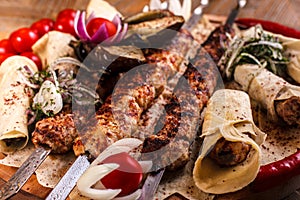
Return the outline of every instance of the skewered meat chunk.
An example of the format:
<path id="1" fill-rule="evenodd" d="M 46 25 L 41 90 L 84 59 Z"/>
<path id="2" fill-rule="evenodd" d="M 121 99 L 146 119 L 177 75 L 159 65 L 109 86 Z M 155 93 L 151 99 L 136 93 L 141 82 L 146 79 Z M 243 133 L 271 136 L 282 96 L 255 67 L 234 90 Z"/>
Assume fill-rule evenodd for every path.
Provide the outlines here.
<path id="1" fill-rule="evenodd" d="M 143 50 L 148 64 L 137 67 L 122 76 L 122 77 L 117 84 L 111 97 L 109 97 L 97 112 L 96 120 L 97 122 L 87 130 L 81 132 L 79 138 L 76 139 L 75 144 L 73 148 L 76 155 L 88 152 L 92 158 L 97 156 L 101 151 L 109 145 L 118 140 L 125 137 L 132 137 L 133 132 L 137 131 L 138 123 L 142 113 L 146 111 L 153 103 L 158 96 L 165 90 L 165 86 L 168 85 L 168 81 L 179 72 L 183 72 L 186 66 L 184 61 L 185 56 L 189 50 L 189 45 L 192 39 L 189 35 L 180 34 L 176 43 L 166 47 L 166 50 L 156 50 L 153 49 Z"/>
<path id="2" fill-rule="evenodd" d="M 221 166 L 230 167 L 230 166 L 234 166 L 242 162 L 246 159 L 249 152 L 250 152 L 251 147 L 252 146 L 243 142 L 232 142 L 228 141 L 223 138 L 222 138 L 217 141 L 217 142 L 214 147 L 209 156 L 214 160 Z"/>
<path id="3" fill-rule="evenodd" d="M 47 148 L 51 148 L 53 153 L 65 153 L 69 151 L 72 147 L 74 139 L 78 136 L 73 119 L 73 114 L 61 113 L 53 117 L 49 117 L 41 120 L 37 123 L 34 131 L 32 134 L 32 141 L 35 146 L 43 146 Z"/>
<path id="4" fill-rule="evenodd" d="M 197 53 L 197 55 L 188 66 L 184 74 L 179 80 L 174 92 L 165 108 L 166 112 L 165 116 L 160 118 L 160 124 L 164 124 L 160 130 L 156 134 L 148 136 L 145 140 L 142 151 L 143 155 L 143 159 L 148 160 L 150 159 L 154 161 L 154 170 L 167 166 L 171 170 L 184 166 L 188 160 L 190 155 L 190 147 L 196 136 L 200 122 L 200 114 L 205 106 L 217 83 L 218 78 L 218 72 L 214 63 L 206 52 L 201 48 Z"/>
<path id="5" fill-rule="evenodd" d="M 74 144 L 73 148 L 75 155 L 79 155 L 87 151 L 92 157 L 96 157 L 101 151 L 111 144 L 120 139 L 132 136 L 131 135 L 132 129 L 134 129 L 138 121 L 143 110 L 149 106 L 157 95 L 155 88 L 151 85 L 143 85 L 138 87 L 129 94 L 124 94 L 121 92 L 116 96 L 110 96 L 100 108 L 97 112 L 95 117 L 97 121 L 95 125 L 87 129 L 84 133 L 80 135 L 80 138 L 77 138 Z"/>

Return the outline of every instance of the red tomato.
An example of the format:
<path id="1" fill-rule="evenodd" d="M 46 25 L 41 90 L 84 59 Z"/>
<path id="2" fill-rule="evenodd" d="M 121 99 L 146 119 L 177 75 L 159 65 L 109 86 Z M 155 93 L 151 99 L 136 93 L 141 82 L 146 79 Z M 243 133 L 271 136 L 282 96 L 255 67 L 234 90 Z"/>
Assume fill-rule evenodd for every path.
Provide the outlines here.
<path id="1" fill-rule="evenodd" d="M 5 54 L 10 53 L 15 54 L 16 52 L 15 50 L 12 46 L 8 39 L 2 39 L 0 42 L 0 54 Z"/>
<path id="2" fill-rule="evenodd" d="M 60 31 L 61 32 L 68 33 L 74 36 L 76 36 L 75 30 L 74 27 L 74 19 L 67 18 L 63 18 L 55 22 L 54 26 L 54 30 Z"/>
<path id="3" fill-rule="evenodd" d="M 6 53 L 4 54 L 0 54 L 0 64 L 3 64 L 1 63 L 9 57 L 15 55 L 15 54 L 10 53 Z"/>
<path id="4" fill-rule="evenodd" d="M 48 32 L 52 30 L 53 30 L 54 26 L 54 22 L 53 20 L 48 18 L 44 18 L 44 19 L 39 20 L 36 22 L 32 24 L 30 28 L 36 32 L 37 34 L 38 32 L 39 37 L 41 37 Z"/>
<path id="5" fill-rule="evenodd" d="M 29 28 L 20 28 L 12 33 L 9 38 L 9 40 L 15 50 L 20 53 L 23 52 L 29 51 L 33 50 L 31 48 L 32 46 L 39 38 L 38 34 L 34 31 Z"/>
<path id="6" fill-rule="evenodd" d="M 54 30 L 60 31 L 66 33 L 73 34 L 71 35 L 76 36 L 75 30 L 74 27 L 74 18 L 76 14 L 76 11 L 72 9 L 64 9 L 66 10 L 62 10 L 58 15 L 56 19 L 56 21 L 54 25 Z"/>
<path id="7" fill-rule="evenodd" d="M 127 153 L 123 152 L 123 153 L 116 154 L 109 157 L 105 159 L 102 163 L 115 163 L 121 165 L 117 169 L 113 171 L 101 179 L 102 184 L 108 189 L 122 189 L 121 193 L 117 196 L 124 196 L 130 194 L 139 188 L 139 186 L 142 180 L 143 175 L 142 173 L 142 169 L 139 163 Z"/>
<path id="8" fill-rule="evenodd" d="M 86 26 L 88 34 L 91 36 L 93 36 L 98 29 L 99 29 L 101 25 L 105 24 L 109 37 L 110 37 L 116 34 L 117 29 L 115 25 L 110 21 L 106 19 L 102 18 L 93 18 Z"/>
<path id="9" fill-rule="evenodd" d="M 37 65 L 39 71 L 40 70 L 41 72 L 42 68 L 42 64 L 41 60 L 38 55 L 37 55 L 32 52 L 24 52 L 19 55 L 24 56 L 30 59 Z"/>
<path id="10" fill-rule="evenodd" d="M 76 10 L 67 8 L 68 9 L 65 9 L 59 12 L 56 19 L 58 20 L 64 18 L 74 18 L 76 14 Z"/>

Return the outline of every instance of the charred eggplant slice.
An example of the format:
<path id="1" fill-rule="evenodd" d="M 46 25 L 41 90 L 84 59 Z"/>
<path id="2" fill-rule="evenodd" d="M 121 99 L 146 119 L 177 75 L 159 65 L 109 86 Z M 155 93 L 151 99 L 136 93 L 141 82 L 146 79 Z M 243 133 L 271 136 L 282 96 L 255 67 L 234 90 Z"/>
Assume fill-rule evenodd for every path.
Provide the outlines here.
<path id="1" fill-rule="evenodd" d="M 151 47 L 158 47 L 164 44 L 169 41 L 175 36 L 177 31 L 181 28 L 184 22 L 184 18 L 181 16 L 177 16 L 172 13 L 168 11 L 164 10 L 165 11 L 152 11 L 138 14 L 124 19 L 124 23 L 128 23 L 128 31 L 125 40 L 121 43 L 125 44 L 129 44 L 138 46 L 143 47 L 147 47 L 151 44 Z"/>
<path id="2" fill-rule="evenodd" d="M 116 74 L 128 71 L 136 66 L 143 64 L 147 61 L 146 60 L 142 51 L 142 50 L 134 46 L 129 45 L 127 46 L 103 46 L 99 45 L 95 47 L 91 47 L 91 46 L 85 43 L 79 42 L 72 42 L 71 46 L 75 49 L 76 56 L 81 62 L 85 62 L 85 65 L 92 71 L 99 71 L 101 70 L 108 74 Z"/>
<path id="3" fill-rule="evenodd" d="M 147 12 L 143 12 L 136 14 L 132 16 L 130 16 L 124 19 L 124 23 L 128 23 L 130 25 L 141 23 L 147 21 L 149 21 L 161 18 L 166 17 L 174 16 L 174 14 L 169 11 L 165 10 L 154 10 Z"/>

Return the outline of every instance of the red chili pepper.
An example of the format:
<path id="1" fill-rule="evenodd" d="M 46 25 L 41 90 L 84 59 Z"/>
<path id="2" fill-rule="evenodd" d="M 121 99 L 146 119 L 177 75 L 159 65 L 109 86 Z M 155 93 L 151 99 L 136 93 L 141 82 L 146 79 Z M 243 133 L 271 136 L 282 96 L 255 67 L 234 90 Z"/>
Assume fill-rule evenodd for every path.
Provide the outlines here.
<path id="1" fill-rule="evenodd" d="M 284 35 L 288 37 L 292 37 L 295 38 L 300 39 L 300 30 L 297 30 L 283 25 L 275 22 L 257 19 L 247 18 L 241 18 L 234 21 L 241 27 L 248 28 L 257 24 L 261 24 L 264 29 L 271 32 Z"/>
<path id="2" fill-rule="evenodd" d="M 256 192 L 260 192 L 265 191 L 283 183 L 287 181 L 291 178 L 300 174 L 300 149 L 298 149 L 297 152 L 281 160 L 262 166 L 261 166 L 258 174 L 256 178 L 252 184 L 251 183 L 252 189 Z"/>

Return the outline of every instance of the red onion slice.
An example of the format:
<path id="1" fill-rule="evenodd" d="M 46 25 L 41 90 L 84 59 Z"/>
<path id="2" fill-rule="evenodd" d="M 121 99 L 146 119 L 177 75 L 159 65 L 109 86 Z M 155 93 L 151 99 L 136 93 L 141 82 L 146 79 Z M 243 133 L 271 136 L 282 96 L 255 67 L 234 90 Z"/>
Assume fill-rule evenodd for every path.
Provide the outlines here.
<path id="1" fill-rule="evenodd" d="M 85 19 L 86 13 L 84 12 L 80 13 L 80 11 L 77 11 L 74 22 L 74 28 L 76 33 L 80 38 L 83 41 L 89 41 L 91 38 L 88 33 L 86 29 Z"/>
<path id="2" fill-rule="evenodd" d="M 103 23 L 100 27 L 91 38 L 91 42 L 95 43 L 99 43 L 105 41 L 109 36 L 105 23 L 104 25 Z"/>

